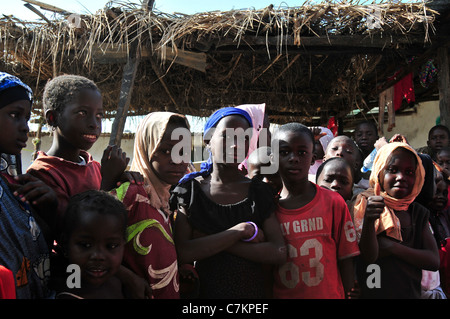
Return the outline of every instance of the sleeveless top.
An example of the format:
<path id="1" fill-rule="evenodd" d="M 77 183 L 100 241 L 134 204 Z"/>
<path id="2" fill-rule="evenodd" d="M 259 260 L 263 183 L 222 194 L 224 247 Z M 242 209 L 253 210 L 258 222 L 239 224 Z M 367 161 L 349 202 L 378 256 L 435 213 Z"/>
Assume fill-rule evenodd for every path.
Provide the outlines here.
<path id="1" fill-rule="evenodd" d="M 242 222 L 252 221 L 260 228 L 266 219 L 274 212 L 275 206 L 273 193 L 269 185 L 257 179 L 252 179 L 249 187 L 248 196 L 241 201 L 233 204 L 222 205 L 214 202 L 204 193 L 198 180 L 194 179 L 184 183 L 180 184 L 173 189 L 170 201 L 171 209 L 175 210 L 181 206 L 185 208 L 190 225 L 195 229 L 203 233 L 210 234 L 221 232 Z M 198 273 L 200 282 L 200 298 L 264 298 L 264 278 L 261 264 L 231 254 L 223 251 L 215 255 L 195 262 L 195 267 Z"/>
<path id="2" fill-rule="evenodd" d="M 415 266 L 395 256 L 390 255 L 385 257 L 378 258 L 374 263 L 380 267 L 380 287 L 367 287 L 367 278 L 374 272 L 368 271 L 368 265 L 363 262 L 361 258 L 358 260 L 356 269 L 358 277 L 358 281 L 361 288 L 361 298 L 366 299 L 419 299 L 421 294 L 421 288 L 422 270 Z M 423 246 L 423 233 L 424 227 L 429 227 L 428 221 L 429 215 L 428 209 L 415 201 L 410 205 L 407 213 L 411 215 L 411 226 L 406 227 L 401 225 L 402 245 L 420 250 Z M 382 232 L 379 236 L 383 236 Z"/>

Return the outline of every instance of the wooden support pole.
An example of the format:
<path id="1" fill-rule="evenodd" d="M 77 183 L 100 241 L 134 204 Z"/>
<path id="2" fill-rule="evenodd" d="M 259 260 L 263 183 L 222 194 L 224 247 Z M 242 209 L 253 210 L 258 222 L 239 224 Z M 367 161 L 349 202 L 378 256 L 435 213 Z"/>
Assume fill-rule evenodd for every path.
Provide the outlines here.
<path id="1" fill-rule="evenodd" d="M 136 39 L 131 43 L 127 62 L 124 67 L 118 105 L 115 118 L 112 125 L 110 140 L 108 145 L 115 145 L 120 146 L 128 111 L 131 101 L 134 84 L 136 75 L 140 60 L 140 49 L 138 49 L 138 40 Z M 154 0 L 145 0 L 142 5 L 144 10 L 152 11 Z"/>
<path id="2" fill-rule="evenodd" d="M 439 95 L 440 122 L 444 126 L 450 127 L 450 76 L 449 53 L 448 46 L 443 46 L 438 48 L 437 57 L 438 55 L 439 71 L 438 79 Z"/>
<path id="3" fill-rule="evenodd" d="M 115 145 L 120 146 L 123 132 L 127 116 L 127 114 L 131 100 L 134 83 L 140 59 L 138 55 L 138 49 L 136 51 L 137 43 L 133 42 L 130 49 L 130 55 L 128 60 L 124 67 L 120 92 L 118 105 L 115 118 L 112 125 L 111 133 L 110 138 L 109 145 Z"/>

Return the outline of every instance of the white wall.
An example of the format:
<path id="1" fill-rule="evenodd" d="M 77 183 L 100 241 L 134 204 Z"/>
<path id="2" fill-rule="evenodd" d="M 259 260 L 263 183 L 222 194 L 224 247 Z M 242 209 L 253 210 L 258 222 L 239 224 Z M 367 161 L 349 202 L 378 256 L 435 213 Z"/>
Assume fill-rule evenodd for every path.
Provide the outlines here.
<path id="1" fill-rule="evenodd" d="M 415 149 L 426 145 L 429 129 L 436 125 L 436 119 L 440 113 L 438 100 L 419 104 L 416 106 L 417 112 L 406 116 L 396 116 L 395 121 L 396 126 L 391 132 L 387 132 L 387 121 L 384 126 L 386 139 L 388 139 L 397 133 L 402 134 L 407 138 L 409 142 Z M 103 152 L 109 142 L 109 134 L 103 134 L 89 151 L 95 159 L 100 162 L 102 157 Z M 22 150 L 22 162 L 23 172 L 31 163 L 31 157 L 34 150 L 34 147 L 32 143 L 32 138 L 29 138 L 26 148 Z M 132 160 L 133 152 L 134 139 L 129 139 L 123 138 L 121 144 L 122 149 L 126 152 L 128 157 Z M 42 138 L 41 150 L 46 151 L 50 148 L 52 141 L 52 137 L 49 135 L 44 135 Z"/>
<path id="2" fill-rule="evenodd" d="M 436 125 L 436 118 L 440 115 L 439 106 L 439 101 L 432 101 L 418 104 L 416 108 L 418 112 L 405 116 L 396 116 L 395 121 L 396 125 L 391 132 L 387 132 L 387 121 L 384 126 L 385 134 L 387 140 L 397 133 L 404 135 L 407 139 L 410 145 L 414 148 L 418 148 L 427 145 L 428 133 L 431 128 Z"/>

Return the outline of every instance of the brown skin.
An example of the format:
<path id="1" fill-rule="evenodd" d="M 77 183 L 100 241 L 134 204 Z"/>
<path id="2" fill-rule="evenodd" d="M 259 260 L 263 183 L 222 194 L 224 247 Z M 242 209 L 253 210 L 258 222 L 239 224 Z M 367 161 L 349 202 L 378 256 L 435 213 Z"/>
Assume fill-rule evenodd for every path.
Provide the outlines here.
<path id="1" fill-rule="evenodd" d="M 385 205 L 383 197 L 379 196 L 369 196 L 365 214 L 360 244 L 361 255 L 367 263 L 373 263 L 380 257 L 389 255 L 393 255 L 415 266 L 426 270 L 435 271 L 439 268 L 439 257 L 437 245 L 429 227 L 425 227 L 422 231 L 423 243 L 423 248 L 419 249 L 411 248 L 393 240 L 383 234 L 377 235 L 375 229 L 375 222 L 383 211 Z M 410 194 L 415 178 L 412 174 L 414 174 L 416 164 L 414 155 L 409 152 L 395 150 L 388 163 L 385 169 L 380 172 L 380 184 L 385 191 L 391 196 L 397 198 L 403 198 Z M 411 226 L 411 216 L 408 211 L 395 211 L 396 216 L 399 218 L 401 225 L 406 227 Z"/>
<path id="2" fill-rule="evenodd" d="M 180 263 L 189 263 L 209 257 L 225 250 L 234 254 L 250 260 L 264 263 L 281 264 L 286 260 L 286 252 L 282 235 L 274 213 L 266 219 L 256 238 L 251 242 L 242 242 L 242 239 L 250 238 L 256 230 L 250 223 L 240 223 L 222 232 L 210 235 L 202 234 L 192 228 L 187 219 L 185 209 L 181 208 L 178 212 L 175 224 L 174 237 Z M 231 204 L 241 201 L 247 196 L 250 184 L 250 180 L 240 173 L 238 168 L 239 162 L 227 163 L 218 163 L 214 160 L 214 156 L 220 156 L 228 152 L 232 154 L 237 152 L 235 142 L 227 149 L 223 142 L 225 138 L 224 134 L 226 128 L 241 128 L 246 129 L 250 126 L 242 116 L 227 116 L 219 122 L 210 141 L 207 141 L 213 155 L 213 171 L 211 175 L 201 181 L 201 188 L 210 199 L 220 204 Z M 248 149 L 248 140 L 245 147 Z"/>

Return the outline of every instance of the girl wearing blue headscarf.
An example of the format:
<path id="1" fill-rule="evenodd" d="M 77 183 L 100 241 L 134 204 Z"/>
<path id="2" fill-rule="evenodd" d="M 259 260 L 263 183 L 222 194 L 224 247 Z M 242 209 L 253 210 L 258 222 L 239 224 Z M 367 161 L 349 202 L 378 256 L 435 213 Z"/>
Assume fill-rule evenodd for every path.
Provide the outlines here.
<path id="1" fill-rule="evenodd" d="M 7 161 L 7 156 L 16 157 L 26 145 L 29 130 L 27 123 L 31 115 L 32 95 L 31 89 L 18 78 L 5 72 L 0 72 L 0 126 L 4 133 L 0 135 L 0 153 L 5 154 L 1 158 L 0 191 L 0 265 L 10 270 L 13 274 L 14 294 L 17 299 L 24 299 L 45 298 L 49 297 L 49 291 L 47 287 L 50 266 L 48 245 L 41 230 L 41 225 L 38 225 L 38 215 L 34 213 L 34 209 L 46 212 L 56 207 L 56 195 L 46 184 L 29 174 L 19 175 L 16 168 L 12 169 L 11 163 Z"/>
<path id="2" fill-rule="evenodd" d="M 192 173 L 181 180 L 179 185 L 172 191 L 171 208 L 177 212 L 175 220 L 174 236 L 178 257 L 180 264 L 191 264 L 195 262 L 195 268 L 198 272 L 200 285 L 199 298 L 263 298 L 268 297 L 265 290 L 265 276 L 263 264 L 282 264 L 286 258 L 286 251 L 282 234 L 274 213 L 275 206 L 270 186 L 257 179 L 250 180 L 240 172 L 239 165 L 247 154 L 250 136 L 243 133 L 251 131 L 252 121 L 247 111 L 231 107 L 218 110 L 209 119 L 205 126 L 204 139 L 207 148 L 211 156 L 199 172 Z"/>

